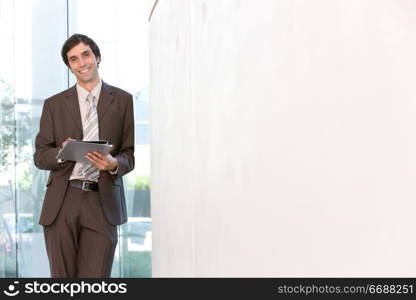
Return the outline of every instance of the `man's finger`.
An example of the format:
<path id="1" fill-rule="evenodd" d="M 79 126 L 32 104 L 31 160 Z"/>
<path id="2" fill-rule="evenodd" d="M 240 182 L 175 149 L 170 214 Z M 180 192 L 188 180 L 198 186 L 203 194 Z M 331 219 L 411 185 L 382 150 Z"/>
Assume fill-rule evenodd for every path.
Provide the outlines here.
<path id="1" fill-rule="evenodd" d="M 104 168 L 105 167 L 101 164 L 97 162 L 92 160 L 93 159 L 90 159 L 91 163 L 100 170 L 103 170 Z"/>
<path id="2" fill-rule="evenodd" d="M 98 158 L 91 153 L 87 153 L 89 154 L 86 154 L 86 158 L 90 160 L 97 168 L 101 170 L 106 169 L 106 166 L 105 161 L 104 161 L 99 158 Z"/>
<path id="3" fill-rule="evenodd" d="M 96 151 L 92 152 L 98 157 L 103 160 L 107 160 L 107 157 L 101 153 L 99 152 L 94 152 Z"/>
<path id="4" fill-rule="evenodd" d="M 95 154 L 97 152 L 91 152 L 86 155 L 88 155 L 92 158 L 96 160 L 101 160 L 101 158 Z"/>
<path id="5" fill-rule="evenodd" d="M 95 164 L 99 162 L 98 158 L 97 158 L 93 155 L 90 153 L 89 153 L 85 155 L 85 157 Z"/>

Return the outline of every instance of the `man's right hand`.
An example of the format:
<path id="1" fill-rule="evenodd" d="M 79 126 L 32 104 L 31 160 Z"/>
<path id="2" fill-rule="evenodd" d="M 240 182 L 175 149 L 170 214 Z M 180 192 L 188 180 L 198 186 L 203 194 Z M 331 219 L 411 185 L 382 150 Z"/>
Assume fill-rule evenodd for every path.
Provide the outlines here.
<path id="1" fill-rule="evenodd" d="M 70 137 L 69 137 L 62 143 L 61 148 L 65 147 L 65 146 L 68 142 L 69 141 L 74 141 L 76 140 Z"/>

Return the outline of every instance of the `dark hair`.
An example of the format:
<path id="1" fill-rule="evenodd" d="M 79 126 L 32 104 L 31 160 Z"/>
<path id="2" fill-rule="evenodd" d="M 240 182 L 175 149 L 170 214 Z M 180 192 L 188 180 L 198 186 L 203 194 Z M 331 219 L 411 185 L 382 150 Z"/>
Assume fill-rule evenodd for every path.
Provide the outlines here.
<path id="1" fill-rule="evenodd" d="M 101 60 L 101 57 L 100 50 L 98 46 L 92 39 L 85 35 L 79 34 L 74 34 L 66 40 L 62 48 L 61 53 L 62 58 L 65 64 L 69 67 L 69 64 L 67 54 L 73 47 L 77 46 L 81 42 L 89 46 L 97 59 L 98 56 Z"/>

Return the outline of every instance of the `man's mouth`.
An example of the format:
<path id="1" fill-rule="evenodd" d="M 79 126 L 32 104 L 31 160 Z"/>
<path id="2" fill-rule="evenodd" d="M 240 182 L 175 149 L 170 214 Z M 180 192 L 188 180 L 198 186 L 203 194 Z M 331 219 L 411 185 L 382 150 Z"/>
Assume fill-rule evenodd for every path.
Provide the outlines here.
<path id="1" fill-rule="evenodd" d="M 89 68 L 85 68 L 87 69 L 80 70 L 79 73 L 81 74 L 85 74 L 89 72 Z"/>

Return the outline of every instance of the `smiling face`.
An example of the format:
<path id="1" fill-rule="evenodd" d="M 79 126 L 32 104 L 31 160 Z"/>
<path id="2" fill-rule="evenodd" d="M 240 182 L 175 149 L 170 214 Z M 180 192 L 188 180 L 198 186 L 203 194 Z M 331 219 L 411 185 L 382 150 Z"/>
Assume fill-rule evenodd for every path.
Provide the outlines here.
<path id="1" fill-rule="evenodd" d="M 79 84 L 84 87 L 93 85 L 94 87 L 100 80 L 98 72 L 98 64 L 101 58 L 95 56 L 89 45 L 87 45 L 81 42 L 68 51 L 67 56 L 70 70 L 76 77 Z"/>

